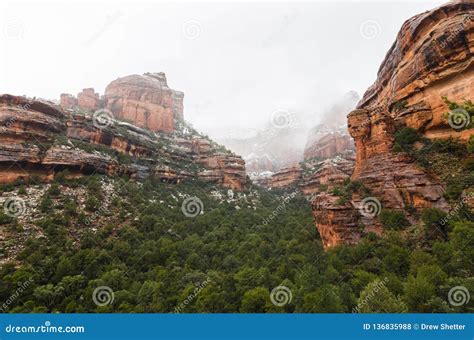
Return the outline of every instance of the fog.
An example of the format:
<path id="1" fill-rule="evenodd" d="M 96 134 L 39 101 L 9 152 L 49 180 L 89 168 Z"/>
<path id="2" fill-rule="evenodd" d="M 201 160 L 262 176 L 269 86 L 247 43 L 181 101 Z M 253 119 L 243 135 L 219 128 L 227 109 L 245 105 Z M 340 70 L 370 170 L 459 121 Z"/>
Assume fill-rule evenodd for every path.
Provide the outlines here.
<path id="1" fill-rule="evenodd" d="M 110 2 L 69 3 L 13 2 L 2 2 L 1 15 L 0 92 L 58 100 L 61 93 L 77 94 L 82 88 L 93 87 L 102 95 L 107 84 L 118 77 L 149 72 L 166 72 L 170 88 L 185 92 L 185 118 L 197 128 L 213 137 L 235 137 L 266 126 L 274 110 L 284 109 L 316 119 L 346 92 L 353 90 L 361 95 L 374 80 L 379 66 L 403 22 L 413 15 L 438 6 L 443 2 L 314 2 L 292 3 L 271 2 L 259 3 L 244 2 L 232 3 L 128 3 L 114 4 Z"/>

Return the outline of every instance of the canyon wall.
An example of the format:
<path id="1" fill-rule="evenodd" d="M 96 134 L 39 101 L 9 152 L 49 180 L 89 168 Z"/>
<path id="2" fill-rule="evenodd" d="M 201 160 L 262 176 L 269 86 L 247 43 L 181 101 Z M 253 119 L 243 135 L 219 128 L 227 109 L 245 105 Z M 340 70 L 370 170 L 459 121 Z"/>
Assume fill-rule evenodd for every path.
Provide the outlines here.
<path id="1" fill-rule="evenodd" d="M 351 180 L 364 186 L 380 205 L 376 209 L 391 209 L 402 211 L 410 221 L 414 218 L 408 210 L 419 211 L 424 208 L 435 207 L 446 210 L 450 207 L 443 197 L 444 188 L 439 178 L 420 167 L 406 154 L 393 152 L 395 132 L 405 127 L 413 128 L 428 139 L 445 139 L 451 137 L 464 141 L 474 134 L 473 128 L 455 129 L 448 124 L 445 114 L 449 110 L 443 100 L 446 96 L 450 101 L 461 102 L 474 97 L 474 66 L 473 62 L 474 42 L 474 3 L 458 2 L 448 4 L 416 16 L 405 22 L 381 65 L 375 82 L 366 92 L 355 110 L 348 115 L 349 134 L 355 139 L 356 157 Z M 314 196 L 312 204 L 315 221 L 326 248 L 342 243 L 356 243 L 364 233 L 371 231 L 382 233 L 382 228 L 378 219 L 363 213 L 368 203 L 360 193 L 354 192 L 348 200 L 341 202 L 340 197 L 326 193 Z"/>
<path id="2" fill-rule="evenodd" d="M 36 180 L 49 181 L 59 172 L 65 170 L 72 176 L 89 175 L 95 173 L 113 175 L 124 175 L 138 179 L 153 177 L 163 181 L 175 183 L 184 180 L 198 179 L 238 190 L 244 190 L 248 182 L 243 159 L 198 133 L 184 122 L 183 116 L 182 95 L 166 87 L 166 81 L 163 74 L 148 74 L 144 76 L 123 77 L 109 86 L 104 101 L 91 89 L 86 89 L 77 98 L 65 94 L 61 96 L 61 107 L 51 102 L 8 95 L 0 95 L 0 183 Z M 149 109 L 148 121 L 138 113 L 143 111 L 135 105 L 135 111 L 128 109 L 141 98 L 140 107 Z M 105 106 L 116 112 L 110 117 L 110 111 L 95 110 Z M 129 117 L 131 122 L 116 119 Z M 146 83 L 142 89 L 139 85 L 143 79 Z M 157 131 L 167 131 L 157 135 Z M 166 126 L 160 122 L 169 122 Z M 159 83 L 160 87 L 152 87 Z M 128 79 L 124 84 L 123 79 Z"/>
<path id="3" fill-rule="evenodd" d="M 342 133 L 339 131 L 326 128 L 323 126 L 318 126 L 310 131 L 309 137 L 304 152 L 304 159 L 309 159 L 313 158 L 324 159 L 330 158 L 347 150 L 353 150 L 354 146 L 352 138 L 346 133 Z"/>
<path id="4" fill-rule="evenodd" d="M 143 75 L 131 75 L 120 78 L 113 81 L 106 87 L 104 96 L 102 97 L 91 88 L 85 89 L 78 94 L 77 98 L 69 94 L 62 94 L 60 100 L 61 107 L 66 110 L 81 110 L 87 112 L 93 112 L 100 109 L 106 109 L 110 111 L 114 118 L 131 123 L 136 126 L 156 132 L 162 131 L 167 133 L 175 131 L 175 123 L 184 121 L 183 112 L 183 103 L 184 93 L 172 89 L 168 87 L 167 80 L 164 73 L 146 73 Z"/>

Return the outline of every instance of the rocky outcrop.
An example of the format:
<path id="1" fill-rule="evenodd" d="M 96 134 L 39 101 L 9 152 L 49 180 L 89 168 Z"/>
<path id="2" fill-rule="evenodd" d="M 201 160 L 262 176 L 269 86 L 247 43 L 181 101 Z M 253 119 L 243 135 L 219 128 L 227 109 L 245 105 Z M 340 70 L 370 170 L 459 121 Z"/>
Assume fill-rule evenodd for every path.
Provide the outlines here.
<path id="1" fill-rule="evenodd" d="M 280 189 L 283 188 L 296 187 L 300 182 L 302 178 L 302 174 L 303 170 L 299 165 L 295 165 L 290 167 L 284 168 L 277 172 L 273 174 L 271 181 L 271 188 L 276 188 Z"/>
<path id="2" fill-rule="evenodd" d="M 428 207 L 436 207 L 447 210 L 449 206 L 443 197 L 444 189 L 438 178 L 422 169 L 406 154 L 393 152 L 395 132 L 404 127 L 413 128 L 429 139 L 454 137 L 464 141 L 474 133 L 474 129 L 458 131 L 450 127 L 444 116 L 447 109 L 442 97 L 459 102 L 473 97 L 474 66 L 472 60 L 474 49 L 474 3 L 458 2 L 449 4 L 416 16 L 405 22 L 379 70 L 377 79 L 364 95 L 357 108 L 348 115 L 349 134 L 355 139 L 356 158 L 351 181 L 365 187 L 367 196 L 380 206 L 373 207 L 379 212 L 381 208 L 398 210 L 404 213 L 409 220 L 413 219 L 412 212 Z M 356 243 L 364 233 L 371 231 L 382 232 L 376 214 L 366 217 L 367 202 L 360 192 L 350 192 L 348 199 L 341 199 L 331 193 L 315 194 L 312 204 L 315 221 L 325 247 L 330 247 L 342 243 Z"/>
<path id="3" fill-rule="evenodd" d="M 65 110 L 80 110 L 89 112 L 93 112 L 101 108 L 102 104 L 100 99 L 100 95 L 92 88 L 87 88 L 80 92 L 77 96 L 77 98 L 70 94 L 63 93 L 60 97 L 60 106 Z"/>
<path id="4" fill-rule="evenodd" d="M 312 158 L 316 158 L 321 160 L 331 158 L 348 150 L 354 150 L 353 142 L 347 131 L 347 113 L 355 108 L 358 101 L 360 98 L 356 91 L 350 91 L 341 98 L 325 112 L 324 112 L 320 123 L 314 127 L 309 131 L 304 151 L 304 159 L 307 160 Z"/>
<path id="5" fill-rule="evenodd" d="M 317 126 L 316 128 L 312 129 L 309 135 L 307 144 L 306 145 L 304 153 L 304 159 L 310 159 L 312 158 L 325 159 L 331 158 L 345 151 L 354 149 L 353 142 L 350 135 L 328 129 L 322 126 Z"/>
<path id="6" fill-rule="evenodd" d="M 465 140 L 474 133 L 474 129 L 458 131 L 450 127 L 443 115 L 447 109 L 442 97 L 446 97 L 455 102 L 474 97 L 474 66 L 472 56 L 474 52 L 474 3 L 464 3 L 452 3 L 414 17 L 406 22 L 403 26 L 380 68 L 376 82 L 366 92 L 357 109 L 349 114 L 348 119 L 349 131 L 356 144 L 357 156 L 353 180 L 362 180 L 386 201 L 386 204 L 400 209 L 411 204 L 416 208 L 435 205 L 442 207 L 446 205 L 441 196 L 443 189 L 436 178 L 432 178 L 414 164 L 407 156 L 392 153 L 394 132 L 403 127 L 412 127 L 429 138 L 442 138 L 453 137 Z"/>
<path id="7" fill-rule="evenodd" d="M 413 17 L 404 23 L 395 41 L 379 69 L 376 82 L 367 90 L 357 108 L 368 110 L 368 124 L 373 127 L 372 116 L 379 114 L 398 126 L 409 126 L 421 131 L 429 138 L 454 136 L 465 140 L 474 132 L 471 130 L 457 131 L 451 128 L 443 116 L 447 109 L 442 97 L 446 97 L 453 101 L 463 102 L 461 100 L 471 98 L 474 93 L 473 81 L 474 73 L 473 53 L 474 49 L 474 3 L 467 1 L 451 3 Z"/>
<path id="8" fill-rule="evenodd" d="M 330 158 L 345 150 L 353 148 L 351 139 L 347 132 L 347 121 L 346 116 L 349 110 L 353 110 L 360 96 L 354 91 L 350 91 L 342 96 L 327 109 L 316 115 L 309 115 L 283 110 L 281 116 L 277 115 L 271 117 L 271 123 L 264 129 L 246 138 L 229 138 L 221 139 L 220 142 L 233 151 L 244 157 L 248 174 L 255 184 L 271 187 L 271 183 L 268 179 L 268 172 L 279 172 L 286 168 L 312 157 L 320 157 L 320 159 Z M 308 128 L 314 125 L 316 118 L 320 122 L 312 129 Z M 281 118 L 281 122 L 272 121 L 276 118 Z"/>
<path id="9" fill-rule="evenodd" d="M 147 73 L 143 75 L 131 75 L 113 80 L 106 88 L 103 98 L 92 88 L 85 89 L 77 95 L 77 98 L 70 94 L 61 94 L 60 101 L 61 107 L 65 110 L 88 112 L 92 112 L 102 109 L 108 109 L 116 119 L 126 121 L 136 126 L 156 132 L 161 131 L 170 133 L 174 131 L 176 122 L 184 122 L 183 111 L 183 103 L 184 93 L 168 88 L 166 77 L 164 73 Z"/>
<path id="10" fill-rule="evenodd" d="M 84 108 L 72 109 L 67 113 L 53 103 L 8 95 L 1 95 L 0 103 L 0 183 L 10 183 L 20 180 L 38 180 L 49 181 L 59 172 L 67 169 L 71 177 L 96 173 L 114 175 L 125 175 L 140 180 L 150 176 L 169 183 L 177 183 L 184 180 L 195 179 L 210 181 L 237 190 L 244 190 L 247 180 L 244 161 L 240 158 L 208 139 L 201 136 L 190 127 L 186 127 L 185 123 L 177 121 L 180 128 L 168 134 L 158 134 L 129 123 L 112 119 L 104 125 L 97 124 L 95 115 L 90 112 L 84 112 Z M 82 100 L 93 105 L 97 95 L 89 91 L 90 98 Z M 62 95 L 62 105 L 71 100 L 70 96 Z"/>
<path id="11" fill-rule="evenodd" d="M 255 153 L 251 153 L 244 157 L 246 164 L 246 166 L 250 176 L 253 177 L 259 178 L 265 175 L 266 172 L 272 172 L 275 170 L 272 158 L 270 155 L 266 154 L 259 155 Z"/>
<path id="12" fill-rule="evenodd" d="M 330 192 L 337 186 L 343 185 L 345 181 L 349 180 L 354 168 L 355 157 L 353 151 L 348 151 L 340 155 L 338 155 L 332 158 L 316 163 L 308 174 L 304 175 L 302 183 L 300 187 L 304 195 L 310 198 L 310 200 L 320 194 L 326 192 Z"/>
<path id="13" fill-rule="evenodd" d="M 95 92 L 93 88 L 87 88 L 82 91 L 82 92 L 78 94 L 77 101 L 77 105 L 82 108 L 88 111 L 94 111 L 99 109 L 100 107 L 100 98 L 99 94 Z"/>
<path id="14" fill-rule="evenodd" d="M 132 75 L 120 78 L 112 82 L 106 87 L 105 94 L 105 107 L 110 110 L 117 119 L 128 121 L 139 127 L 146 128 L 152 131 L 159 131 L 172 132 L 175 127 L 175 120 L 183 121 L 183 93 L 173 90 L 168 87 L 166 78 L 164 73 L 147 73 L 143 75 Z"/>
<path id="15" fill-rule="evenodd" d="M 335 157 L 319 163 L 315 172 L 305 178 L 304 182 L 301 187 L 302 191 L 311 203 L 314 218 L 317 222 L 317 226 L 324 248 L 331 247 L 340 243 L 352 243 L 357 242 L 360 238 L 359 227 L 355 217 L 357 216 L 352 205 L 333 193 L 335 188 L 342 187 L 350 180 L 354 165 L 354 158 L 352 152 L 347 152 L 343 155 L 339 155 Z"/>
<path id="16" fill-rule="evenodd" d="M 77 98 L 70 94 L 64 93 L 60 95 L 60 106 L 65 110 L 72 110 L 78 107 L 78 103 Z"/>
<path id="17" fill-rule="evenodd" d="M 247 179 L 245 168 L 245 162 L 240 157 L 234 156 L 230 156 L 223 154 L 218 154 L 216 155 L 212 155 L 201 157 L 198 161 L 205 166 L 206 170 L 199 172 L 198 175 L 203 180 L 223 185 L 227 187 L 242 190 L 242 183 L 246 183 Z"/>
<path id="18" fill-rule="evenodd" d="M 314 218 L 317 222 L 317 228 L 321 238 L 324 249 L 329 248 L 341 244 L 353 244 L 358 242 L 361 237 L 361 231 L 358 226 L 357 221 L 359 216 L 353 207 L 351 203 L 347 202 L 340 203 L 340 198 L 329 193 L 322 193 L 314 197 L 311 204 Z"/>

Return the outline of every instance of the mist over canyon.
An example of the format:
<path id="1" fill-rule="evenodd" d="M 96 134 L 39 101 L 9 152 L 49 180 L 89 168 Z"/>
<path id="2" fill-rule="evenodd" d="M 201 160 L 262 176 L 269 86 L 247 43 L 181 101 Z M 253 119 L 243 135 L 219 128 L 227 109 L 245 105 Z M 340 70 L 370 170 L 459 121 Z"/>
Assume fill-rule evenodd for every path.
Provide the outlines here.
<path id="1" fill-rule="evenodd" d="M 470 1 L 454 1 L 444 4 L 308 3 L 148 4 L 143 7 L 125 4 L 116 9 L 100 5 L 89 13 L 89 6 L 54 7 L 59 16 L 53 26 L 46 7 L 9 4 L 4 28 L 0 92 L 0 251 L 0 310 L 15 313 L 93 312 L 174 313 L 210 312 L 275 313 L 334 313 L 473 312 L 473 302 L 453 303 L 453 290 L 474 291 L 473 270 L 474 250 L 474 4 Z M 75 18 L 65 11 L 101 18 L 104 24 L 75 27 Z M 56 42 L 45 47 L 38 38 L 42 33 Z M 25 51 L 43 51 L 26 63 Z M 97 302 L 102 288 L 110 299 Z M 11 295 L 17 286 L 25 287 L 23 294 Z M 71 20 L 61 31 L 55 25 Z"/>

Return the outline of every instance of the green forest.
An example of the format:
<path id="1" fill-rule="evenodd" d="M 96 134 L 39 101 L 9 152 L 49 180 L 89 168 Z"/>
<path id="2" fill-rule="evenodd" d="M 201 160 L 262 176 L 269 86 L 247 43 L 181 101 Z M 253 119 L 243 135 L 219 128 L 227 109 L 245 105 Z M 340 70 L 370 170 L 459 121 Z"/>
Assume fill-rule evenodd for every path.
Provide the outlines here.
<path id="1" fill-rule="evenodd" d="M 242 193 L 229 192 L 219 187 L 196 181 L 175 185 L 152 180 L 137 182 L 120 177 L 113 178 L 95 175 L 68 180 L 67 173 L 60 173 L 40 198 L 39 209 L 43 212 L 42 217 L 34 222 L 42 232 L 27 238 L 15 259 L 3 264 L 0 270 L 0 308 L 3 313 L 82 312 L 147 313 L 277 313 L 426 312 L 430 313 L 473 312 L 473 303 L 454 305 L 448 301 L 448 291 L 455 286 L 462 286 L 474 292 L 474 218 L 462 204 L 449 215 L 437 209 L 427 209 L 420 213 L 418 224 L 404 223 L 396 213 L 383 210 L 380 217 L 387 229 L 381 237 L 369 232 L 359 244 L 352 246 L 338 246 L 324 251 L 312 217 L 310 205 L 302 195 L 294 192 L 270 191 L 253 187 Z M 466 147 L 449 141 L 429 147 L 431 167 L 449 164 L 445 159 L 452 157 L 453 147 L 461 155 L 466 155 Z M 464 163 L 460 178 L 450 177 L 447 194 L 453 203 L 460 200 L 460 191 L 473 184 L 466 181 L 466 175 L 473 177 L 473 161 Z M 0 220 L 2 229 L 8 231 L 14 244 L 25 227 L 16 219 L 1 213 Z M 187 217 L 181 209 L 184 199 L 197 196 L 201 202 L 196 215 Z M 2 186 L 3 191 L 26 195 L 32 183 Z M 272 300 L 272 291 L 282 285 L 286 289 L 283 303 Z M 80 210 L 76 192 L 86 193 L 85 208 Z M 105 296 L 94 296 L 98 287 L 108 287 Z M 12 248 L 4 247 L 2 257 L 7 258 Z M 426 159 L 427 154 L 417 152 L 419 160 Z M 104 182 L 114 189 L 104 192 Z"/>

